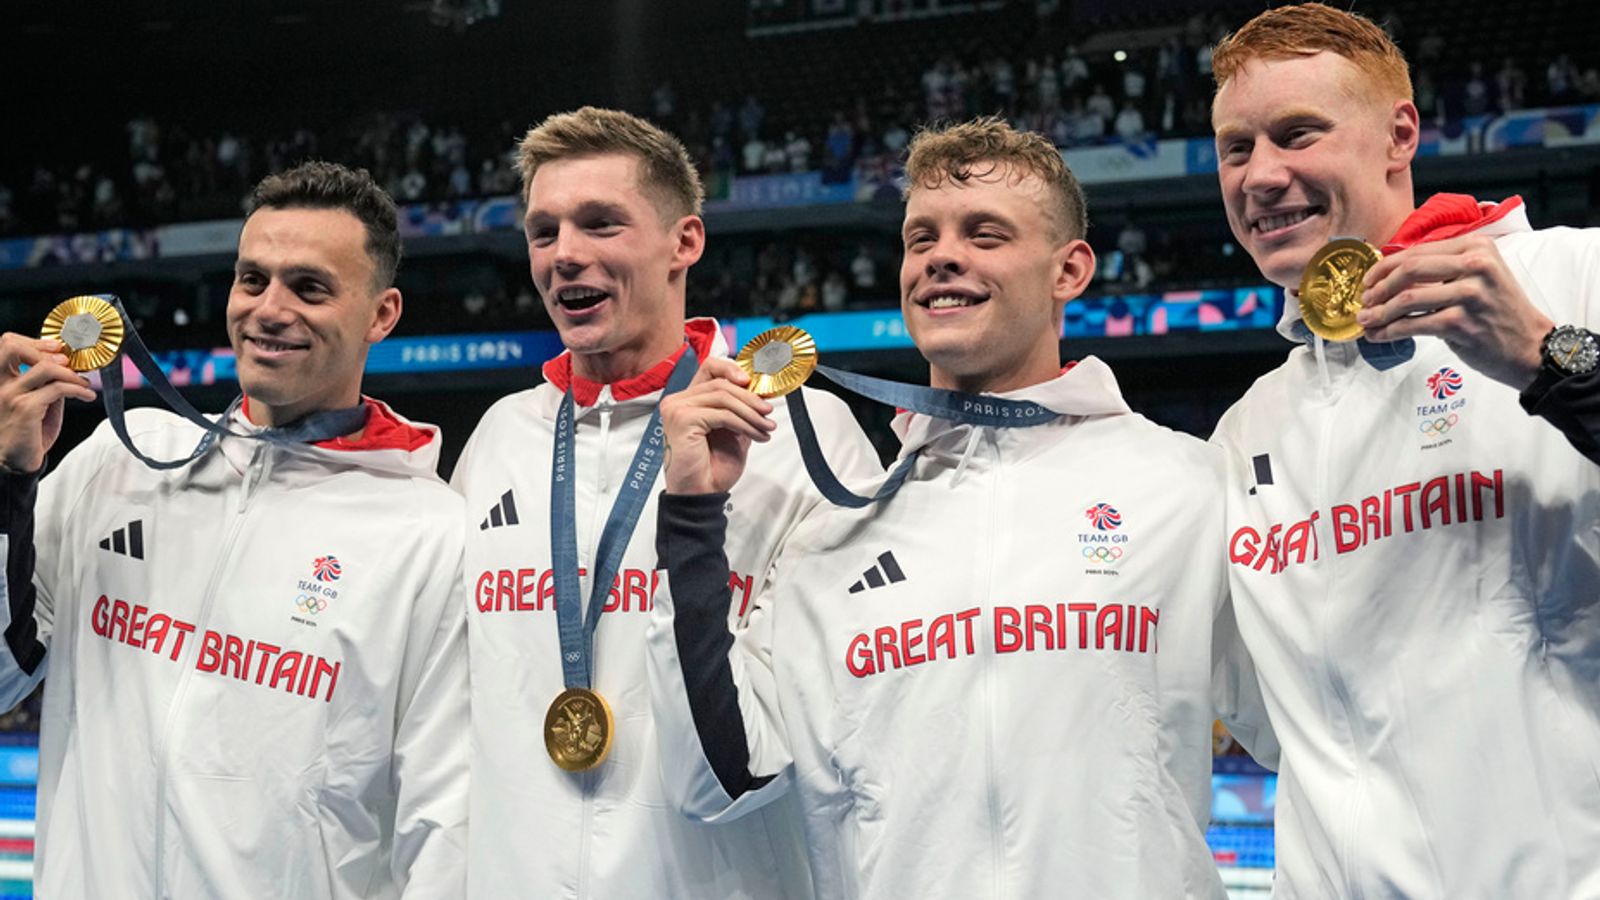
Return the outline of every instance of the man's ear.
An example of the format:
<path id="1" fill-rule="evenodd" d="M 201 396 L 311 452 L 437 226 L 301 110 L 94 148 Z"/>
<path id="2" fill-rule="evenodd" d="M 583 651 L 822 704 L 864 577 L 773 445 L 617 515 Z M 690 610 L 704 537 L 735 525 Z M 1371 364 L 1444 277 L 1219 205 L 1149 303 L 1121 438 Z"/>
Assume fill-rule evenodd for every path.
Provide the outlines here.
<path id="1" fill-rule="evenodd" d="M 700 260 L 705 248 L 705 228 L 703 220 L 698 215 L 689 215 L 678 220 L 673 227 L 675 242 L 672 267 L 672 271 L 677 272 L 684 271 Z"/>
<path id="2" fill-rule="evenodd" d="M 400 319 L 403 307 L 403 300 L 400 290 L 391 286 L 379 294 L 373 318 L 366 334 L 366 343 L 375 344 L 386 338 L 392 331 Z"/>
<path id="3" fill-rule="evenodd" d="M 1072 239 L 1052 253 L 1053 279 L 1051 293 L 1053 302 L 1062 306 L 1081 295 L 1093 279 L 1096 263 L 1094 252 L 1088 243 L 1081 239 Z"/>

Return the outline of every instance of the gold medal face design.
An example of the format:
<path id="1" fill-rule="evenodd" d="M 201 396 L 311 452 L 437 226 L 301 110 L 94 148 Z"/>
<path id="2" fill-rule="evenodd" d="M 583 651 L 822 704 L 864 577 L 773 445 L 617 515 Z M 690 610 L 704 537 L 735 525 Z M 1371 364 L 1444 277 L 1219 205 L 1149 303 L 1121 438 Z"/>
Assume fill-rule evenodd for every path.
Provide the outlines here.
<path id="1" fill-rule="evenodd" d="M 65 347 L 69 367 L 78 373 L 100 369 L 115 360 L 120 350 L 124 335 L 123 319 L 109 302 L 94 296 L 77 296 L 60 303 L 48 314 L 41 331 L 41 338 L 59 340 Z"/>
<path id="2" fill-rule="evenodd" d="M 816 368 L 818 356 L 814 340 L 807 332 L 794 326 L 784 325 L 763 332 L 752 339 L 741 349 L 734 361 L 751 377 L 750 390 L 765 399 L 780 397 L 800 387 Z"/>
<path id="3" fill-rule="evenodd" d="M 1382 258 L 1381 252 L 1363 241 L 1354 239 L 1337 239 L 1327 244 L 1313 256 L 1303 275 L 1299 291 L 1299 303 L 1302 316 L 1311 331 L 1329 341 L 1337 342 L 1353 340 L 1363 335 L 1363 329 L 1356 319 L 1356 314 L 1362 307 L 1362 281 L 1368 270 Z"/>
<path id="4" fill-rule="evenodd" d="M 610 749 L 614 732 L 613 717 L 608 705 L 597 693 L 583 688 L 570 688 L 558 695 L 547 712 L 544 734 L 547 751 L 559 768 L 571 772 L 579 772 L 594 768 L 604 761 Z"/>

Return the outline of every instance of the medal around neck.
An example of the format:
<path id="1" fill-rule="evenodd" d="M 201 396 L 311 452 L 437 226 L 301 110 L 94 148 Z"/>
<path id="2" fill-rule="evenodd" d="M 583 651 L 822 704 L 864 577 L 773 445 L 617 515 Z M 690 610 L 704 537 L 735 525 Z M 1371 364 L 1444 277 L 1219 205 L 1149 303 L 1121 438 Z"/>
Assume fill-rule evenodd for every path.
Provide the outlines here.
<path id="1" fill-rule="evenodd" d="M 815 342 L 809 333 L 795 326 L 783 325 L 762 332 L 748 342 L 734 360 L 751 378 L 749 389 L 766 400 L 786 395 L 802 386 L 818 365 L 818 357 Z"/>
<path id="2" fill-rule="evenodd" d="M 567 689 L 557 696 L 549 708 L 545 721 L 544 736 L 547 752 L 559 768 L 569 772 L 583 772 L 599 766 L 609 754 L 614 733 L 614 720 L 609 706 L 599 694 L 586 688 L 577 687 Z"/>
<path id="3" fill-rule="evenodd" d="M 1383 254 L 1376 248 L 1359 239 L 1339 238 L 1328 243 L 1313 256 L 1303 275 L 1299 290 L 1299 305 L 1303 320 L 1312 332 L 1328 341 L 1343 342 L 1359 338 L 1365 333 L 1355 316 L 1362 307 L 1363 279 L 1370 268 L 1383 258 Z"/>
<path id="4" fill-rule="evenodd" d="M 79 373 L 101 369 L 116 360 L 120 352 L 125 333 L 123 319 L 115 307 L 100 296 L 83 295 L 70 298 L 57 305 L 47 316 L 41 330 L 41 338 L 58 340 L 64 345 L 70 368 Z"/>

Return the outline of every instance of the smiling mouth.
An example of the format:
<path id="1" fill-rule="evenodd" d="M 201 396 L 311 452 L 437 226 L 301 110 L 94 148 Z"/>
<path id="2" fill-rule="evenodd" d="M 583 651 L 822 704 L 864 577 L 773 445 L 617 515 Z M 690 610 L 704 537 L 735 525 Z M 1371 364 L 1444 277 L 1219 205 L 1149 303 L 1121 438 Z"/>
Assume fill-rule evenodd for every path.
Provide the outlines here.
<path id="1" fill-rule="evenodd" d="M 934 293 L 917 300 L 917 304 L 931 310 L 939 310 L 970 307 L 978 305 L 987 301 L 988 296 L 976 296 L 960 293 Z"/>
<path id="2" fill-rule="evenodd" d="M 247 340 L 262 351 L 275 353 L 309 349 L 309 344 L 292 343 L 259 336 L 248 336 Z"/>
<path id="3" fill-rule="evenodd" d="M 556 293 L 556 303 L 564 309 L 571 311 L 579 311 L 591 308 L 609 297 L 607 292 L 592 288 L 563 288 Z"/>
<path id="4" fill-rule="evenodd" d="M 1298 224 L 1314 216 L 1323 214 L 1326 210 L 1321 206 L 1313 205 L 1299 210 L 1260 217 L 1251 222 L 1251 232 L 1258 234 L 1263 234 L 1278 231 Z"/>

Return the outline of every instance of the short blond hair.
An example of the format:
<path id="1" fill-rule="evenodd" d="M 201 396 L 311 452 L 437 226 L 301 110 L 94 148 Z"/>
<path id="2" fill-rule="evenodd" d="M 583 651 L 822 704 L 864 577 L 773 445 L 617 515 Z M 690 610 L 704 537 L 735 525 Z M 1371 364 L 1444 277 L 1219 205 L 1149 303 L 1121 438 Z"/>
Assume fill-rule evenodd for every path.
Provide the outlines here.
<path id="1" fill-rule="evenodd" d="M 1316 2 L 1279 7 L 1261 13 L 1218 43 L 1212 57 L 1213 75 L 1219 90 L 1249 62 L 1257 59 L 1276 60 L 1312 55 L 1327 51 L 1343 57 L 1353 63 L 1378 98 L 1385 101 L 1414 99 L 1406 57 L 1382 29 L 1370 19 Z"/>
<path id="2" fill-rule="evenodd" d="M 1039 133 L 1018 131 L 1001 118 L 990 116 L 920 131 L 909 144 L 904 195 L 907 199 L 915 188 L 936 189 L 946 182 L 964 182 L 989 175 L 1001 166 L 1009 164 L 1016 178 L 1034 175 L 1044 183 L 1054 200 L 1044 211 L 1057 227 L 1057 237 L 1063 241 L 1084 238 L 1088 227 L 1086 203 L 1081 185 L 1064 161 L 1060 151 Z"/>
<path id="3" fill-rule="evenodd" d="M 543 164 L 557 160 L 613 154 L 630 155 L 639 161 L 639 185 L 667 220 L 701 214 L 704 194 L 700 178 L 682 142 L 654 124 L 623 111 L 586 106 L 572 111 L 552 115 L 527 132 L 518 145 L 518 164 L 522 180 L 522 198 L 526 199 L 536 172 Z"/>

